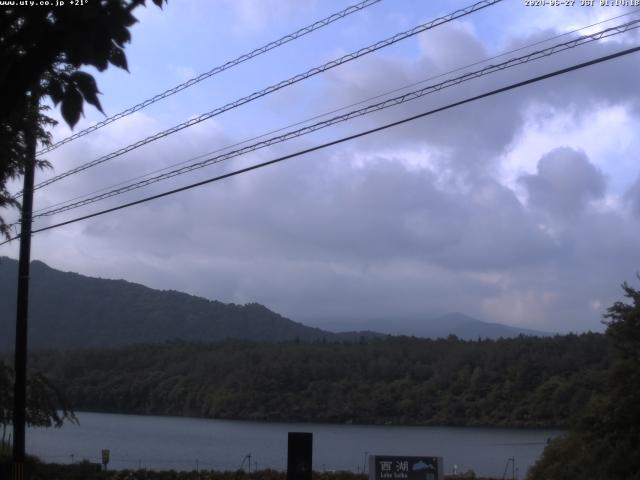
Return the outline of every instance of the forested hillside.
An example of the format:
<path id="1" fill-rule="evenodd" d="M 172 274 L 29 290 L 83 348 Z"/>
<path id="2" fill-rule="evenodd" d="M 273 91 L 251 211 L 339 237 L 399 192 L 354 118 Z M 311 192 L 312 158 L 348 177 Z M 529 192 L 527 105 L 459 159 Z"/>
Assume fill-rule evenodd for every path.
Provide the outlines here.
<path id="1" fill-rule="evenodd" d="M 398 337 L 352 344 L 298 343 L 275 344 L 239 342 L 204 344 L 174 342 L 163 345 L 144 345 L 104 350 L 89 349 L 78 351 L 36 354 L 29 366 L 45 371 L 58 385 L 64 386 L 76 409 L 107 412 L 183 415 L 235 419 L 442 425 L 561 426 L 599 390 L 610 360 L 608 341 L 602 334 L 586 334 L 540 338 L 523 337 L 496 341 L 462 341 L 455 338 L 432 340 Z"/>
<path id="2" fill-rule="evenodd" d="M 84 276 L 75 273 L 58 271 L 39 261 L 33 261 L 31 269 L 29 337 L 30 348 L 55 348 L 104 347 L 144 342 L 155 343 L 178 338 L 195 341 L 216 341 L 231 338 L 265 341 L 336 339 L 340 337 L 332 333 L 298 323 L 284 317 L 259 304 L 236 305 L 213 301 L 179 292 L 157 290 L 122 280 L 109 280 Z M 12 348 L 14 338 L 17 261 L 2 256 L 0 266 L 0 297 L 3 307 L 0 311 L 0 351 L 7 351 Z"/>
<path id="3" fill-rule="evenodd" d="M 158 290 L 123 280 L 112 280 L 97 278 L 56 270 L 39 261 L 33 261 L 31 268 L 29 339 L 30 348 L 39 349 L 50 348 L 63 349 L 122 346 L 137 343 L 160 343 L 176 339 L 213 342 L 229 338 L 256 341 L 279 342 L 299 339 L 305 342 L 321 341 L 336 342 L 386 336 L 386 333 L 415 335 L 433 338 L 444 337 L 453 333 L 465 339 L 514 337 L 520 334 L 531 335 L 544 335 L 540 332 L 481 321 L 456 312 L 435 318 L 418 318 L 406 323 L 401 316 L 386 318 L 380 323 L 359 322 L 343 325 L 338 333 L 308 326 L 284 317 L 262 305 L 255 303 L 240 305 L 212 300 L 175 291 Z M 12 350 L 14 341 L 17 261 L 0 256 L 0 336 L 0 353 Z M 380 327 L 382 334 L 370 330 L 373 325 Z"/>

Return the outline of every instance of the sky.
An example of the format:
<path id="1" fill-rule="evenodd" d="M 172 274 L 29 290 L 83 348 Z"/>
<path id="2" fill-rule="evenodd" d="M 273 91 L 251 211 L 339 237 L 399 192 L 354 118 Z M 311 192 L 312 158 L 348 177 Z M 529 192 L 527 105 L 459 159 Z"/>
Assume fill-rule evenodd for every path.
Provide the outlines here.
<path id="1" fill-rule="evenodd" d="M 372 321 L 419 323 L 452 311 L 489 321 L 552 332 L 601 331 L 605 309 L 622 297 L 621 282 L 638 286 L 640 222 L 640 124 L 639 53 L 631 55 L 468 104 L 274 165 L 138 206 L 34 235 L 31 256 L 59 269 L 97 277 L 120 279 L 238 304 L 258 302 L 291 319 L 316 326 L 363 326 Z M 370 99 L 417 82 L 428 85 L 576 37 L 572 30 L 603 22 L 580 32 L 589 34 L 640 17 L 638 11 L 610 6 L 526 6 L 524 0 L 508 0 L 410 38 L 225 113 L 37 191 L 34 209 L 44 208 L 340 108 Z M 356 1 L 280 0 L 172 0 L 161 10 L 152 5 L 134 10 L 139 22 L 132 29 L 132 43 L 126 47 L 130 73 L 113 68 L 96 74 L 105 113 L 109 116 L 251 50 L 347 7 Z M 380 40 L 471 4 L 462 0 L 384 0 L 378 4 L 227 71 L 45 155 L 54 170 L 38 172 L 37 182 Z M 437 108 L 490 90 L 640 44 L 636 30 L 452 87 L 416 100 L 211 166 L 112 199 L 50 217 L 37 219 L 35 229 L 235 170 Z M 56 141 L 105 118 L 88 105 L 73 132 L 63 121 L 52 130 Z M 0 254 L 17 258 L 17 241 L 0 247 Z M 9 220 L 18 213 L 3 211 Z M 521 48 L 498 59 L 485 60 Z"/>

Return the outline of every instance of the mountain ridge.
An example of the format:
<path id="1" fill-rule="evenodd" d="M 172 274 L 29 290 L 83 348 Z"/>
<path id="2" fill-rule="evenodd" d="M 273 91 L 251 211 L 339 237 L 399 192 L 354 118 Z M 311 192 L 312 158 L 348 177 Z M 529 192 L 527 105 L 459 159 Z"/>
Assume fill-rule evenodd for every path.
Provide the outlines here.
<path id="1" fill-rule="evenodd" d="M 368 321 L 358 321 L 351 319 L 334 321 L 324 325 L 328 330 L 339 332 L 349 330 L 368 330 L 390 335 L 402 335 L 426 338 L 444 338 L 450 335 L 456 335 L 459 339 L 474 340 L 478 338 L 490 338 L 494 339 L 502 337 L 508 338 L 520 335 L 531 336 L 551 336 L 555 334 L 547 332 L 511 326 L 493 322 L 484 321 L 459 312 L 450 312 L 442 315 L 429 317 L 426 321 L 414 318 L 400 318 L 390 322 L 386 319 L 372 319 Z"/>
<path id="2" fill-rule="evenodd" d="M 158 290 L 124 280 L 111 280 L 85 276 L 71 272 L 62 272 L 34 259 L 31 270 L 29 340 L 32 348 L 59 348 L 120 346 L 135 343 L 160 343 L 168 340 L 215 341 L 233 338 L 261 341 L 285 341 L 298 339 L 302 341 L 338 341 L 341 336 L 290 320 L 257 303 L 242 305 L 228 304 L 172 290 Z M 10 308 L 0 310 L 0 339 L 14 338 L 14 329 L 16 261 L 3 256 L 0 266 L 0 300 Z M 0 348 L 6 350 L 11 347 L 4 340 Z"/>
<path id="3" fill-rule="evenodd" d="M 72 272 L 63 272 L 35 259 L 31 265 L 29 339 L 30 347 L 35 349 L 120 346 L 136 343 L 160 343 L 176 339 L 191 341 L 215 342 L 229 338 L 256 341 L 278 342 L 289 341 L 318 342 L 358 341 L 363 338 L 386 337 L 390 332 L 379 333 L 372 328 L 353 328 L 349 331 L 335 332 L 306 325 L 283 316 L 258 303 L 240 305 L 212 300 L 173 290 L 159 290 L 121 279 L 116 280 L 91 277 Z M 452 334 L 464 339 L 511 337 L 520 334 L 544 335 L 543 333 L 483 322 L 461 314 L 450 314 L 443 316 L 436 330 L 395 331 L 395 335 L 430 337 L 445 337 Z M 0 310 L 0 351 L 11 350 L 14 336 L 15 289 L 18 261 L 0 256 L 0 303 L 8 307 Z"/>

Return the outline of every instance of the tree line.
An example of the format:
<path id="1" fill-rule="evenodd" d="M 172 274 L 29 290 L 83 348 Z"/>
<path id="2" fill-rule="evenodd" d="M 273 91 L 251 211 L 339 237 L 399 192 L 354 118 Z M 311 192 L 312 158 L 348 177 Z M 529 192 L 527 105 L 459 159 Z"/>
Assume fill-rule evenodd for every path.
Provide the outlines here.
<path id="1" fill-rule="evenodd" d="M 535 427 L 563 427 L 594 395 L 603 390 L 612 355 L 610 340 L 603 335 L 590 333 L 540 338 L 522 336 L 514 339 L 463 341 L 453 337 L 435 340 L 400 337 L 381 339 L 363 339 L 358 343 L 257 343 L 231 340 L 208 344 L 181 341 L 107 349 L 86 349 L 63 352 L 39 352 L 29 360 L 33 368 L 43 372 L 57 385 L 61 386 L 76 410 L 140 414 L 177 415 L 227 419 L 387 424 Z"/>

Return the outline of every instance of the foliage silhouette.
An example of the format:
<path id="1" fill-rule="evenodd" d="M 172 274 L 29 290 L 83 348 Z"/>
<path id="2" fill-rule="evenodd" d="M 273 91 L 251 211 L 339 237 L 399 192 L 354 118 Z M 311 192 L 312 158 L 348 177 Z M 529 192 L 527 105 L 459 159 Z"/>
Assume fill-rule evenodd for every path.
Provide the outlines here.
<path id="1" fill-rule="evenodd" d="M 605 380 L 605 388 L 600 391 L 574 420 L 570 432 L 552 442 L 545 450 L 542 457 L 530 472 L 529 480 L 559 480 L 581 478 L 591 478 L 595 480 L 619 479 L 624 480 L 640 479 L 640 292 L 624 282 L 622 287 L 630 303 L 617 302 L 609 308 L 605 316 L 607 327 L 606 335 L 610 338 L 614 347 L 614 358 Z"/>
<path id="2" fill-rule="evenodd" d="M 79 70 L 83 66 L 91 66 L 102 72 L 110 65 L 128 69 L 124 48 L 131 38 L 129 29 L 137 21 L 132 13 L 135 8 L 145 4 L 145 0 L 105 0 L 84 2 L 81 6 L 71 8 L 52 6 L 5 6 L 0 12 L 0 207 L 18 207 L 18 201 L 11 197 L 6 187 L 7 181 L 23 175 L 27 152 L 24 132 L 35 129 L 37 141 L 45 145 L 50 142 L 49 128 L 54 122 L 40 105 L 42 99 L 49 98 L 54 105 L 60 105 L 62 117 L 72 128 L 79 120 L 85 102 L 102 111 L 97 83 L 91 74 Z M 0 234 L 9 235 L 9 227 L 0 216 Z M 160 8 L 165 0 L 152 0 Z M 47 162 L 41 161 L 36 164 L 40 167 L 47 166 Z"/>
<path id="3" fill-rule="evenodd" d="M 35 372 L 29 372 L 27 386 L 27 402 L 26 419 L 27 425 L 42 427 L 60 427 L 66 419 L 75 423 L 77 420 L 69 402 L 63 393 L 41 373 Z M 12 423 L 13 405 L 13 389 L 14 377 L 13 370 L 5 363 L 0 361 L 0 424 L 2 428 L 2 435 L 0 441 L 4 445 L 7 441 L 7 426 Z"/>

